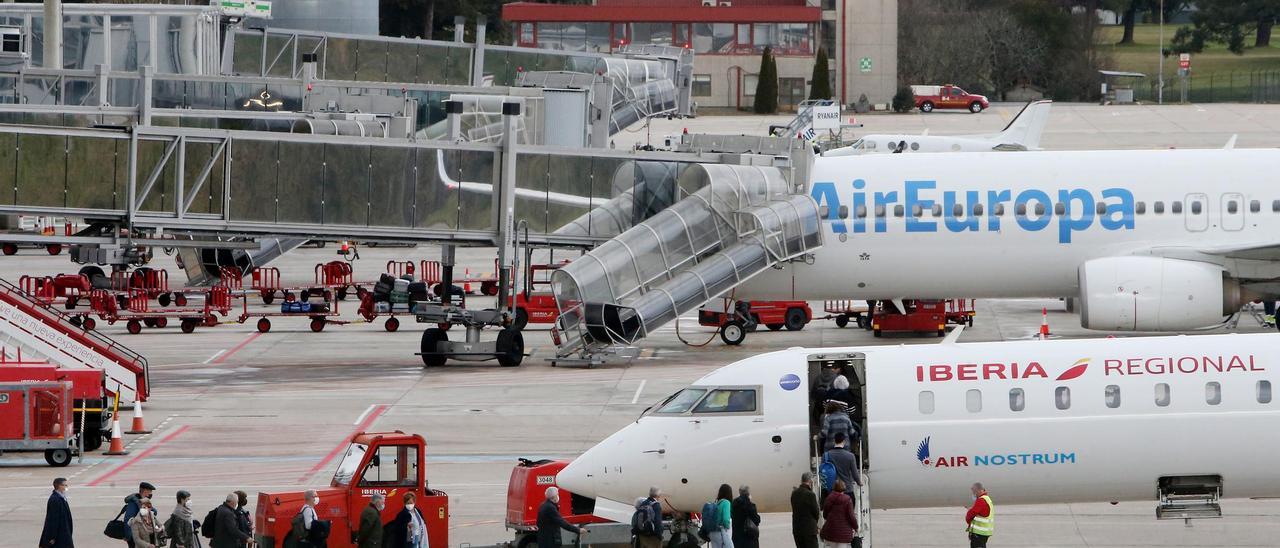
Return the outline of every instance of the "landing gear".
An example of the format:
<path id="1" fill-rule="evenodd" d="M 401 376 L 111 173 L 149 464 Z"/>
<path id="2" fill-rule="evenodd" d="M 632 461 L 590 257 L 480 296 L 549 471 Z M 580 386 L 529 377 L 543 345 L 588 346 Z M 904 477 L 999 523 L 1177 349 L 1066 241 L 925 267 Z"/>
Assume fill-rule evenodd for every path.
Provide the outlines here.
<path id="1" fill-rule="evenodd" d="M 420 347 L 420 354 L 425 368 L 443 366 L 447 358 L 442 352 L 441 343 L 446 343 L 449 341 L 447 331 L 437 328 L 429 328 L 424 331 L 422 337 Z"/>

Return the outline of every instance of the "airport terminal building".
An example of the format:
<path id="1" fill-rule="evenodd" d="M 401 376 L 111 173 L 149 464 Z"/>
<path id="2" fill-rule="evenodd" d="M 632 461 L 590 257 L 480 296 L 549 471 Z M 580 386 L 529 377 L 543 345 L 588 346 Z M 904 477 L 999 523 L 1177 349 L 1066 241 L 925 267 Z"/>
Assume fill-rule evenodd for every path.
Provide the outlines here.
<path id="1" fill-rule="evenodd" d="M 596 0 L 589 6 L 519 2 L 503 5 L 503 19 L 512 25 L 517 46 L 607 53 L 625 44 L 656 44 L 690 48 L 694 51 L 693 100 L 701 107 L 751 108 L 753 101 L 762 50 L 769 46 L 776 55 L 779 79 L 779 105 L 786 110 L 808 97 L 814 60 L 819 47 L 828 51 L 833 95 L 844 104 L 855 103 L 864 93 L 871 103 L 888 103 L 895 91 L 897 67 L 897 0 Z"/>

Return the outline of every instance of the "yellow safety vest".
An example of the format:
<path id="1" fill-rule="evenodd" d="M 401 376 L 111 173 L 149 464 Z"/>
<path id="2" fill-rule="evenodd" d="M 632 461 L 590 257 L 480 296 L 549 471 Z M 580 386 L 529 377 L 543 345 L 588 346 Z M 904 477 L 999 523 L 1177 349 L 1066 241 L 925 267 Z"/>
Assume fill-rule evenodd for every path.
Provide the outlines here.
<path id="1" fill-rule="evenodd" d="M 969 527 L 969 531 L 975 534 L 983 536 L 992 536 L 994 532 L 994 504 L 990 496 L 985 494 L 979 497 L 988 504 L 989 510 L 988 516 L 976 515 L 971 522 Z"/>

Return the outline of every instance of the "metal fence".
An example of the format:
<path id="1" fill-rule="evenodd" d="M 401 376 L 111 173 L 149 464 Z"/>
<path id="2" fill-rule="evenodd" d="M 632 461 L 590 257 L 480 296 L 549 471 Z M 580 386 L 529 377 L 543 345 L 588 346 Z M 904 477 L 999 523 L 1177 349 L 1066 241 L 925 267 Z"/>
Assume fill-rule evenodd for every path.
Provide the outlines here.
<path id="1" fill-rule="evenodd" d="M 1194 103 L 1228 102 L 1251 103 L 1261 103 L 1280 102 L 1280 70 L 1269 70 L 1260 69 L 1198 73 L 1193 72 L 1184 79 L 1175 75 L 1166 78 L 1163 100 L 1167 103 L 1177 103 L 1183 101 Z M 1153 77 L 1147 84 L 1135 86 L 1135 101 L 1155 103 L 1158 99 L 1158 85 Z"/>

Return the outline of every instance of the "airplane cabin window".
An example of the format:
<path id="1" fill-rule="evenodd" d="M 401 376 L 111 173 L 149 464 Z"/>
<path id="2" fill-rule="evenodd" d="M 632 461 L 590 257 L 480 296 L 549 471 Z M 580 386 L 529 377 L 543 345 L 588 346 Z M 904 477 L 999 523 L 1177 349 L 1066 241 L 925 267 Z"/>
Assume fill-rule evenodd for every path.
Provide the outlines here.
<path id="1" fill-rule="evenodd" d="M 984 213 L 984 209 L 982 204 L 975 204 L 973 208 L 973 216 L 982 216 Z"/>
<path id="2" fill-rule="evenodd" d="M 1026 203 L 1021 203 L 1016 205 L 1015 211 L 1016 216 L 1026 216 Z"/>
<path id="3" fill-rule="evenodd" d="M 912 151 L 918 151 L 920 147 L 918 142 L 912 142 L 910 146 Z"/>
<path id="4" fill-rule="evenodd" d="M 962 217 L 964 214 L 964 206 L 960 204 L 953 205 L 952 216 L 955 217 Z"/>
<path id="5" fill-rule="evenodd" d="M 900 218 L 904 216 L 905 209 L 903 205 L 896 205 L 894 208 L 894 216 Z"/>
<path id="6" fill-rule="evenodd" d="M 838 212 L 838 217 L 841 219 L 847 219 L 849 215 L 849 210 L 847 205 L 840 205 Z"/>
<path id="7" fill-rule="evenodd" d="M 1272 208 L 1273 212 L 1280 212 L 1280 200 L 1273 200 L 1272 204 Z"/>
<path id="8" fill-rule="evenodd" d="M 886 207 L 883 205 L 876 205 L 875 208 L 875 217 L 885 217 L 886 213 Z"/>
<path id="9" fill-rule="evenodd" d="M 1251 200 L 1249 209 L 1251 213 L 1256 213 L 1260 212 L 1260 202 L 1257 200 Z"/>
<path id="10" fill-rule="evenodd" d="M 997 216 L 1004 216 L 1004 204 L 994 204 L 992 211 L 992 215 Z"/>
<path id="11" fill-rule="evenodd" d="M 1222 398 L 1220 382 L 1208 382 L 1205 386 L 1205 392 L 1206 402 L 1210 405 L 1220 405 Z"/>
<path id="12" fill-rule="evenodd" d="M 820 207 L 819 213 L 820 218 L 824 219 L 829 217 L 830 213 L 830 207 L 825 205 Z"/>
<path id="13" fill-rule="evenodd" d="M 1071 404 L 1070 391 L 1069 387 L 1062 386 L 1055 389 L 1055 406 L 1060 410 L 1065 410 L 1069 409 Z"/>
<path id="14" fill-rule="evenodd" d="M 1009 403 L 1011 411 L 1019 412 L 1025 410 L 1025 394 L 1023 389 L 1019 388 L 1014 388 L 1009 391 Z"/>
<path id="15" fill-rule="evenodd" d="M 942 217 L 942 206 L 939 204 L 934 204 L 932 207 L 932 211 L 933 217 L 938 218 Z"/>
<path id="16" fill-rule="evenodd" d="M 1157 383 L 1155 386 L 1155 402 L 1158 407 L 1165 407 L 1170 406 L 1171 398 L 1170 386 L 1166 383 Z"/>
<path id="17" fill-rule="evenodd" d="M 1258 403 L 1263 404 L 1269 404 L 1272 400 L 1272 389 L 1270 381 L 1262 380 L 1257 382 L 1256 387 L 1256 395 Z"/>
<path id="18" fill-rule="evenodd" d="M 861 218 L 865 218 L 867 215 L 867 207 L 864 205 L 860 205 L 855 207 L 855 213 L 856 217 Z"/>
<path id="19" fill-rule="evenodd" d="M 971 389 L 966 392 L 966 407 L 969 412 L 974 413 L 982 412 L 982 395 L 980 390 L 975 389 Z"/>
<path id="20" fill-rule="evenodd" d="M 1118 408 L 1121 402 L 1120 389 L 1117 385 L 1107 385 L 1104 393 L 1106 406 L 1109 408 Z"/>
<path id="21" fill-rule="evenodd" d="M 918 204 L 914 204 L 912 208 L 912 212 L 911 214 L 913 218 L 918 218 L 923 216 L 923 210 L 922 206 Z"/>
<path id="22" fill-rule="evenodd" d="M 1066 204 L 1064 203 L 1060 202 L 1056 204 L 1055 203 L 1054 212 L 1057 215 L 1064 215 L 1066 212 Z"/>
<path id="23" fill-rule="evenodd" d="M 749 413 L 757 411 L 757 392 L 753 389 L 716 389 L 706 396 L 693 410 L 694 414 L 717 413 Z"/>
<path id="24" fill-rule="evenodd" d="M 1229 214 L 1236 214 L 1239 210 L 1239 206 L 1236 200 L 1230 200 L 1227 205 L 1227 209 Z"/>
<path id="25" fill-rule="evenodd" d="M 1192 201 L 1190 204 L 1191 213 L 1197 215 L 1202 214 L 1202 206 L 1201 202 L 1197 200 L 1198 201 Z"/>
<path id="26" fill-rule="evenodd" d="M 706 389 L 694 388 L 687 388 L 670 397 L 659 406 L 655 414 L 680 414 L 689 411 L 702 397 L 706 393 Z"/>
<path id="27" fill-rule="evenodd" d="M 1035 209 L 1035 213 L 1037 216 L 1041 216 L 1045 215 L 1046 207 L 1044 203 L 1037 203 Z"/>
<path id="28" fill-rule="evenodd" d="M 1140 201 L 1136 203 L 1135 211 L 1136 209 L 1136 214 L 1146 214 L 1146 206 L 1145 202 Z"/>
<path id="29" fill-rule="evenodd" d="M 1178 214 L 1182 213 L 1182 201 L 1172 201 L 1171 204 L 1171 213 Z"/>
<path id="30" fill-rule="evenodd" d="M 1104 203 L 1097 203 L 1095 207 L 1096 214 L 1101 215 L 1105 214 L 1107 210 L 1107 205 Z"/>
<path id="31" fill-rule="evenodd" d="M 919 393 L 918 408 L 921 414 L 932 414 L 934 411 L 934 395 L 932 391 L 923 391 Z"/>
<path id="32" fill-rule="evenodd" d="M 1156 201 L 1153 205 L 1153 209 L 1154 213 L 1159 214 L 1163 214 L 1165 209 L 1163 201 Z"/>

